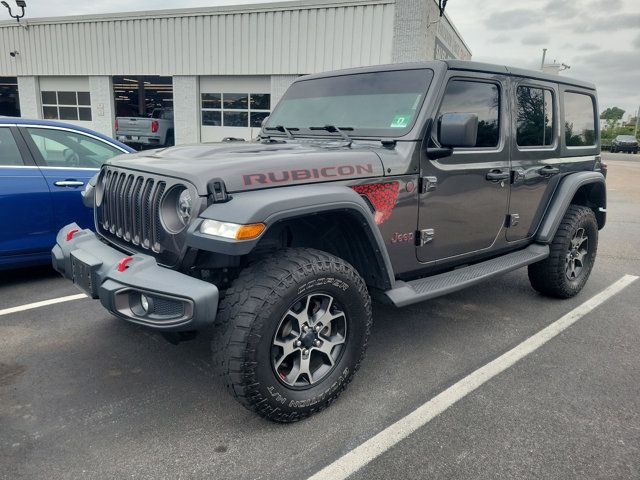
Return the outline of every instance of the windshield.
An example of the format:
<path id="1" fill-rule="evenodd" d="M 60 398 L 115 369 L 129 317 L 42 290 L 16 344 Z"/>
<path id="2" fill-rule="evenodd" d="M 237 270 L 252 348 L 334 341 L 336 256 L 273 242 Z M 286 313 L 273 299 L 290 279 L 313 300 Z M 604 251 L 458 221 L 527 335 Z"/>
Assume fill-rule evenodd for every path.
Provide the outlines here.
<path id="1" fill-rule="evenodd" d="M 341 129 L 349 129 L 349 135 L 376 136 L 399 136 L 407 133 L 412 126 L 419 111 L 434 73 L 427 69 L 408 70 L 365 73 L 305 80 L 294 83 L 288 90 L 268 120 L 266 128 L 282 126 L 288 128 L 299 129 L 296 134 L 320 134 L 327 135 L 327 131 L 310 130 L 309 127 L 335 126 Z"/>
<path id="2" fill-rule="evenodd" d="M 617 138 L 617 140 L 622 141 L 633 141 L 637 140 L 631 135 L 619 135 Z"/>

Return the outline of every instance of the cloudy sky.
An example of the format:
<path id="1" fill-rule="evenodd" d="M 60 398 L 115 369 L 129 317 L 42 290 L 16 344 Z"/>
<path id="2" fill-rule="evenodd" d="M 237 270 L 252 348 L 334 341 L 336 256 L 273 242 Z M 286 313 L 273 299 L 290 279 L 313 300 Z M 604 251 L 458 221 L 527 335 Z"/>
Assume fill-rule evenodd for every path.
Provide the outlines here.
<path id="1" fill-rule="evenodd" d="M 635 112 L 640 104 L 640 0 L 509 0 L 448 0 L 447 12 L 471 49 L 475 60 L 539 69 L 542 48 L 548 48 L 547 59 L 570 65 L 571 69 L 561 74 L 592 81 L 598 86 L 601 109 L 611 106 L 619 106 L 629 113 Z M 28 17 L 36 17 L 95 13 L 251 3 L 263 3 L 259 0 L 95 0 L 88 2 L 73 0 L 28 0 Z"/>

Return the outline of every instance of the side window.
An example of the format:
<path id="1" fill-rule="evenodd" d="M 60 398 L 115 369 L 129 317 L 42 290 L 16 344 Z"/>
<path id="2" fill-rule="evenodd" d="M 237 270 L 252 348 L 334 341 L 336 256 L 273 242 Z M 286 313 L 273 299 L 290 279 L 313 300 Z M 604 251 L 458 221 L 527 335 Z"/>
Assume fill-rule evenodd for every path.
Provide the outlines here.
<path id="1" fill-rule="evenodd" d="M 20 152 L 10 129 L 5 127 L 6 128 L 0 128 L 0 166 L 20 166 L 24 165 Z"/>
<path id="2" fill-rule="evenodd" d="M 69 131 L 41 128 L 26 128 L 27 132 L 34 142 L 47 166 L 58 167 L 83 168 L 98 168 L 107 160 L 124 152 L 113 146 L 82 134 Z"/>
<path id="3" fill-rule="evenodd" d="M 565 92 L 563 96 L 564 100 L 564 112 L 565 140 L 566 146 L 591 146 L 595 145 L 595 119 L 593 103 L 593 98 L 589 95 L 570 92 Z"/>
<path id="4" fill-rule="evenodd" d="M 517 115 L 516 120 L 517 132 L 516 137 L 518 146 L 549 146 L 553 144 L 554 140 L 553 95 L 551 91 L 546 89 L 527 86 L 519 86 L 516 91 L 517 109 Z"/>
<path id="5" fill-rule="evenodd" d="M 499 117 L 500 107 L 500 93 L 498 84 L 464 80 L 451 80 L 447 86 L 438 116 L 447 113 L 474 113 L 478 115 L 478 133 L 475 147 L 498 147 L 500 121 Z"/>

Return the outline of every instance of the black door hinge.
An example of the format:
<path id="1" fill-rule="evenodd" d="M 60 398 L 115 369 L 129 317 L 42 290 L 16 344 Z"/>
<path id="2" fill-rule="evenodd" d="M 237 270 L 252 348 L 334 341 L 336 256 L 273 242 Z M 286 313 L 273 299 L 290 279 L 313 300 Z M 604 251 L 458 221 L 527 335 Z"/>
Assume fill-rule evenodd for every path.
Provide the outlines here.
<path id="1" fill-rule="evenodd" d="M 508 228 L 514 227 L 518 225 L 520 217 L 519 214 L 515 213 L 514 214 L 510 214 L 506 215 L 505 223 L 505 227 Z"/>
<path id="2" fill-rule="evenodd" d="M 416 242 L 416 246 L 420 247 L 434 240 L 435 232 L 433 228 L 428 228 L 430 229 L 425 229 L 417 231 L 415 236 Z"/>
<path id="3" fill-rule="evenodd" d="M 420 193 L 425 193 L 433 191 L 437 188 L 437 177 L 433 176 L 428 176 L 424 177 L 421 177 L 419 182 L 420 184 L 420 190 L 419 188 Z"/>

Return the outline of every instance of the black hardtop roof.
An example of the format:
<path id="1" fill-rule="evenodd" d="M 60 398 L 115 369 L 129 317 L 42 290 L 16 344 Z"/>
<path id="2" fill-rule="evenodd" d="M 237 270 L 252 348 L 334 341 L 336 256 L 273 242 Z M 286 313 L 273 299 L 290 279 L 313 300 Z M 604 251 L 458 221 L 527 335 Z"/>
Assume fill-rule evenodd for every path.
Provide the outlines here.
<path id="1" fill-rule="evenodd" d="M 309 75 L 300 78 L 298 81 L 316 78 L 321 78 L 358 73 L 385 71 L 410 70 L 422 68 L 458 70 L 500 74 L 530 78 L 550 82 L 575 86 L 588 89 L 595 90 L 595 85 L 589 82 L 575 79 L 558 75 L 548 74 L 537 71 L 502 65 L 460 60 L 437 60 L 433 61 L 417 62 L 377 65 L 338 70 Z"/>

